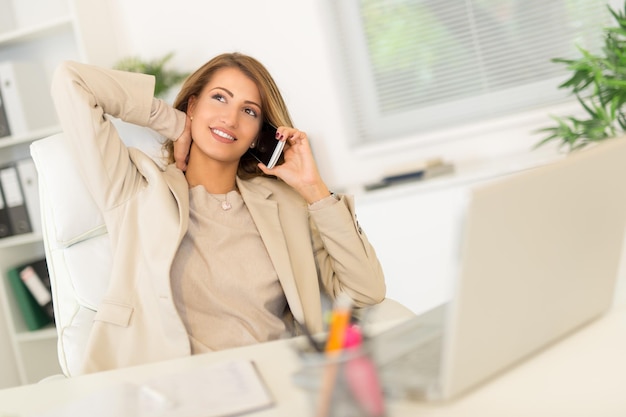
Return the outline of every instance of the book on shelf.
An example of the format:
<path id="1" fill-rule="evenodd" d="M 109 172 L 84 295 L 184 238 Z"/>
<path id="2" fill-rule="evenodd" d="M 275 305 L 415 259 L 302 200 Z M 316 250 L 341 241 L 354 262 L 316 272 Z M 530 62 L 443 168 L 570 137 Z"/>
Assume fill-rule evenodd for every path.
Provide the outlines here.
<path id="1" fill-rule="evenodd" d="M 7 277 L 16 302 L 25 322 L 26 326 L 29 330 L 36 330 L 54 322 L 54 316 L 51 292 L 51 285 L 45 258 L 9 269 L 7 273 Z"/>
<path id="2" fill-rule="evenodd" d="M 11 235 L 15 235 L 33 232 L 31 225 L 29 215 L 24 196 L 17 168 L 15 162 L 0 168 L 0 185 L 4 199 L 4 206 L 6 207 L 10 225 Z"/>

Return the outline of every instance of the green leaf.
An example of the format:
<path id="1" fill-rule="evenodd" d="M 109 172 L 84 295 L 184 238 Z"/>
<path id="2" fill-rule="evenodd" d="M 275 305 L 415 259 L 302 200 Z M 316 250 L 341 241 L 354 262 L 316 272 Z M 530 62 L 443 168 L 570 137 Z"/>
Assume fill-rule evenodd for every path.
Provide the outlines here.
<path id="1" fill-rule="evenodd" d="M 574 94 L 586 114 L 586 118 L 569 116 L 563 117 L 552 117 L 556 124 L 536 131 L 546 136 L 533 147 L 536 148 L 552 141 L 561 141 L 561 145 L 569 147 L 570 151 L 581 148 L 590 143 L 600 141 L 617 135 L 626 131 L 626 117 L 624 110 L 626 103 L 626 1 L 620 11 L 607 6 L 614 21 L 614 26 L 603 28 L 604 44 L 600 53 L 596 54 L 578 45 L 576 47 L 580 55 L 579 59 L 569 59 L 558 57 L 551 60 L 555 64 L 564 65 L 570 73 L 570 77 L 557 87 L 561 89 L 568 89 Z"/>

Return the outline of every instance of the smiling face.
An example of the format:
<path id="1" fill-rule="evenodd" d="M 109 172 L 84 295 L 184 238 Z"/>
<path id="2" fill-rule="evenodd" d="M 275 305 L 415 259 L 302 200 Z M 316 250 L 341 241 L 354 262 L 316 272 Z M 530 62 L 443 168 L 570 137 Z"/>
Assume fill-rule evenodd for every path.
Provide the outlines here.
<path id="1" fill-rule="evenodd" d="M 261 111 L 261 96 L 255 83 L 240 70 L 236 68 L 227 67 L 216 71 L 198 96 L 190 97 L 187 112 L 193 119 L 191 123 L 191 131 L 193 142 L 190 158 L 194 157 L 207 158 L 227 164 L 238 164 L 239 160 L 255 139 L 260 129 L 263 118 Z M 199 151 L 202 155 L 193 155 Z"/>

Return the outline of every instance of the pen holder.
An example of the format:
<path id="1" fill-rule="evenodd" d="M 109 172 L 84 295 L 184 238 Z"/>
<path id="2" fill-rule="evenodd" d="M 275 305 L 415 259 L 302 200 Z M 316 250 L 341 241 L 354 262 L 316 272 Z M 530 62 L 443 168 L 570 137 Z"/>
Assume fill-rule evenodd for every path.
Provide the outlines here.
<path id="1" fill-rule="evenodd" d="M 340 351 L 336 354 L 330 354 L 298 350 L 301 363 L 301 367 L 293 376 L 294 384 L 306 391 L 310 398 L 315 417 L 381 417 L 385 415 L 384 398 L 378 379 L 377 371 L 369 355 L 363 350 L 359 348 Z"/>

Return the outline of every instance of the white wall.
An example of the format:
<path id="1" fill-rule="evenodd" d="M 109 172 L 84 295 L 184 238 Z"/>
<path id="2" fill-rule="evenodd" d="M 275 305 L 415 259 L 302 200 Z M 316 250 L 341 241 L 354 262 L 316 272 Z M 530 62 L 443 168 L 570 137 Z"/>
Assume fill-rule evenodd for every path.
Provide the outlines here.
<path id="1" fill-rule="evenodd" d="M 374 181 L 386 170 L 398 164 L 440 156 L 454 161 L 460 165 L 467 163 L 474 164 L 488 158 L 495 158 L 512 153 L 531 153 L 530 148 L 542 137 L 531 133 L 534 129 L 552 124 L 547 114 L 557 109 L 540 109 L 532 113 L 475 125 L 410 136 L 392 146 L 379 146 L 353 150 L 349 145 L 350 129 L 345 116 L 351 110 L 342 106 L 343 90 L 337 62 L 333 58 L 335 51 L 324 0 L 237 0 L 205 2 L 186 0 L 171 1 L 161 0 L 113 0 L 123 26 L 117 36 L 127 54 L 138 54 L 147 58 L 158 57 L 169 51 L 177 53 L 171 63 L 181 69 L 193 70 L 218 53 L 229 51 L 240 51 L 254 56 L 266 65 L 275 78 L 285 97 L 297 127 L 307 132 L 312 141 L 320 169 L 329 186 L 334 189 L 351 189 L 365 182 Z M 415 141 L 432 143 L 418 146 Z M 433 145 L 432 141 L 439 141 L 440 145 Z"/>

